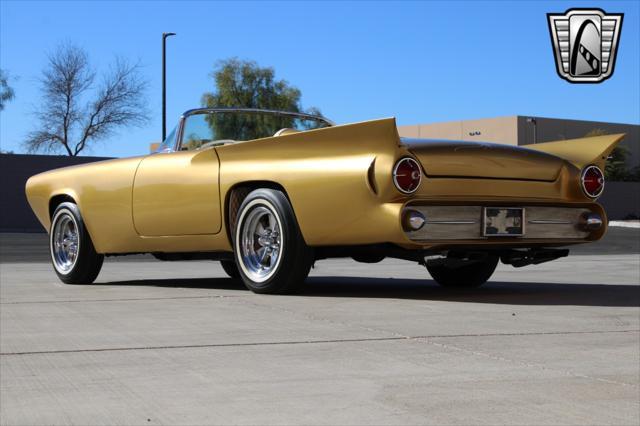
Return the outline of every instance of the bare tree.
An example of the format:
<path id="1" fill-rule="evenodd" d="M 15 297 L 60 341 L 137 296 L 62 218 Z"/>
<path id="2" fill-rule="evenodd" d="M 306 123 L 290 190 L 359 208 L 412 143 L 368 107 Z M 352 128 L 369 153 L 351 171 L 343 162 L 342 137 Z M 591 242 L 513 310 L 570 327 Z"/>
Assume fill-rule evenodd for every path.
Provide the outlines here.
<path id="1" fill-rule="evenodd" d="M 38 120 L 38 127 L 29 134 L 25 143 L 30 152 L 43 151 L 51 152 L 63 150 L 70 156 L 76 156 L 92 142 L 102 139 L 114 133 L 119 127 L 143 125 L 148 119 L 148 114 L 145 99 L 147 84 L 140 76 L 138 64 L 132 64 L 118 57 L 96 84 L 96 73 L 89 62 L 87 53 L 81 48 L 71 45 L 63 45 L 50 55 L 47 66 L 41 78 L 42 104 L 35 113 Z"/>
<path id="2" fill-rule="evenodd" d="M 4 70 L 0 69 L 0 111 L 3 110 L 7 102 L 13 99 L 15 95 L 14 90 L 9 85 L 9 76 Z"/>

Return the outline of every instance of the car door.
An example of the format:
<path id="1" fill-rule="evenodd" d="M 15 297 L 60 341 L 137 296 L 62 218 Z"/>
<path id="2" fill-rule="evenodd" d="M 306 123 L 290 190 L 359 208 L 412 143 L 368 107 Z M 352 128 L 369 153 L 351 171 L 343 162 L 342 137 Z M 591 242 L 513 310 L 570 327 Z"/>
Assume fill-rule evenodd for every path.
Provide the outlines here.
<path id="1" fill-rule="evenodd" d="M 175 152 L 152 154 L 141 161 L 135 176 L 132 194 L 132 205 L 134 226 L 139 235 L 148 237 L 211 234 L 221 232 L 221 211 L 219 189 L 219 159 L 214 148 L 202 148 L 210 139 L 205 126 L 201 126 L 202 116 L 190 116 L 185 119 L 182 133 L 190 136 L 189 144 L 181 144 L 183 148 Z"/>

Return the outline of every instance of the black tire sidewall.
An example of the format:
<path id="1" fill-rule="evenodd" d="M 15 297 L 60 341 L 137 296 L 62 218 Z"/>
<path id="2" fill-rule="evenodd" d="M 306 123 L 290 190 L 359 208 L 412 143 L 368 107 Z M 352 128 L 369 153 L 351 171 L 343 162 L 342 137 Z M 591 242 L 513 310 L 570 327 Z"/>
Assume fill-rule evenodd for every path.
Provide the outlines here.
<path id="1" fill-rule="evenodd" d="M 221 260 L 220 263 L 222 268 L 227 275 L 231 278 L 235 279 L 239 279 L 240 275 L 237 264 L 234 260 Z"/>
<path id="2" fill-rule="evenodd" d="M 498 256 L 490 255 L 484 261 L 457 268 L 449 268 L 443 265 L 433 266 L 426 265 L 428 270 L 434 280 L 443 287 L 456 288 L 476 288 L 484 284 L 493 274 L 497 266 L 499 260 Z"/>
<path id="3" fill-rule="evenodd" d="M 64 202 L 57 206 L 52 217 L 51 226 L 49 234 L 49 250 L 53 268 L 60 280 L 68 284 L 75 284 L 90 283 L 94 281 L 100 271 L 103 261 L 104 256 L 96 252 L 90 237 L 87 231 L 76 203 Z M 73 220 L 78 232 L 78 254 L 75 263 L 71 269 L 66 273 L 57 269 L 55 263 L 53 251 L 53 242 L 55 226 L 58 220 L 65 215 L 68 215 Z"/>
<path id="4" fill-rule="evenodd" d="M 238 211 L 238 218 L 233 231 L 233 244 L 235 261 L 241 278 L 248 288 L 257 293 L 288 293 L 294 291 L 301 285 L 309 271 L 313 259 L 310 249 L 305 243 L 298 226 L 292 207 L 287 198 L 281 191 L 270 189 L 258 189 L 251 192 L 243 201 Z M 243 219 L 248 212 L 247 207 L 255 202 L 250 208 L 261 206 L 268 208 L 276 215 L 281 227 L 281 257 L 274 273 L 266 280 L 262 282 L 254 282 L 244 271 L 242 265 L 242 254 L 237 240 L 243 224 Z"/>

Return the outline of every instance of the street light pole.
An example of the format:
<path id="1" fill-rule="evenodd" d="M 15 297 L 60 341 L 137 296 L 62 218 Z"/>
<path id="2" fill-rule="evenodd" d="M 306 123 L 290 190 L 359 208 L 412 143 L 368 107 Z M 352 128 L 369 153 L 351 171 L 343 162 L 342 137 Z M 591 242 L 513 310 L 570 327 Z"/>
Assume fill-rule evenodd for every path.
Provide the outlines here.
<path id="1" fill-rule="evenodd" d="M 175 33 L 163 33 L 162 36 L 162 141 L 166 140 L 166 40 L 168 37 L 176 35 Z"/>

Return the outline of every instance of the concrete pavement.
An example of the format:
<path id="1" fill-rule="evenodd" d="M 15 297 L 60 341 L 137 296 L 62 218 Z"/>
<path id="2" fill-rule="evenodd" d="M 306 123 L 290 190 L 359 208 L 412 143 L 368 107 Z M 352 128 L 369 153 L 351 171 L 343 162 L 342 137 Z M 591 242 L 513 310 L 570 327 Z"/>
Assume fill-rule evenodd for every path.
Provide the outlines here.
<path id="1" fill-rule="evenodd" d="M 640 420 L 640 259 L 634 255 L 578 256 L 520 270 L 501 265 L 490 284 L 474 291 L 448 291 L 435 286 L 421 266 L 391 259 L 372 266 L 341 259 L 319 262 L 308 281 L 308 289 L 298 296 L 265 296 L 252 294 L 224 275 L 217 262 L 107 261 L 96 285 L 68 286 L 58 282 L 48 263 L 0 263 L 0 423 L 5 424 L 563 424 L 638 424 Z"/>

